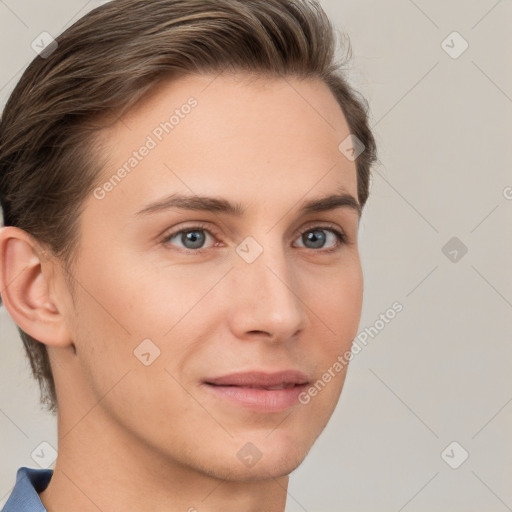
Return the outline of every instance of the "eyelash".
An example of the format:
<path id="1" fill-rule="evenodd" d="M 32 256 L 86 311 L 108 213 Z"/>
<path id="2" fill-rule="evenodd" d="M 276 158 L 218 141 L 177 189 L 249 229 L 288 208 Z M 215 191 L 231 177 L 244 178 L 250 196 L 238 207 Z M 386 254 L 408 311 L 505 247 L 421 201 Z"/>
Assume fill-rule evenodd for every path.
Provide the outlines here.
<path id="1" fill-rule="evenodd" d="M 348 243 L 348 237 L 342 232 L 337 229 L 335 225 L 331 224 L 309 227 L 297 233 L 297 238 L 302 236 L 306 233 L 318 230 L 323 230 L 332 232 L 336 237 L 338 242 L 335 247 L 328 249 L 309 249 L 312 251 L 327 254 L 341 250 L 342 247 Z M 211 227 L 201 223 L 172 232 L 166 234 L 161 242 L 164 245 L 171 245 L 169 241 L 177 235 L 183 233 L 195 231 L 205 231 L 217 239 L 217 235 Z M 211 248 L 190 249 L 184 248 L 179 248 L 179 251 L 186 253 L 200 254 L 211 249 Z M 304 249 L 308 249 L 306 246 Z"/>

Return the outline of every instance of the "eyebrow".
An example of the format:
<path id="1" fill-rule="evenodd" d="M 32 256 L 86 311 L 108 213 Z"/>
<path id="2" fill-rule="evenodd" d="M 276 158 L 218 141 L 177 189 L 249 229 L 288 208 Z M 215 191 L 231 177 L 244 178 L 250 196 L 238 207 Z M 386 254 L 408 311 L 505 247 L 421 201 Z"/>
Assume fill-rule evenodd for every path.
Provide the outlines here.
<path id="1" fill-rule="evenodd" d="M 232 203 L 223 198 L 203 196 L 196 195 L 192 196 L 177 194 L 172 195 L 156 201 L 147 205 L 142 209 L 136 213 L 136 216 L 144 216 L 168 210 L 174 208 L 185 210 L 202 211 L 206 211 L 225 214 L 237 217 L 241 217 L 245 214 L 246 210 L 240 203 Z M 352 195 L 345 192 L 337 193 L 323 197 L 309 200 L 303 203 L 299 212 L 303 214 L 323 212 L 333 210 L 339 208 L 347 208 L 356 212 L 360 218 L 362 211 L 361 205 Z"/>

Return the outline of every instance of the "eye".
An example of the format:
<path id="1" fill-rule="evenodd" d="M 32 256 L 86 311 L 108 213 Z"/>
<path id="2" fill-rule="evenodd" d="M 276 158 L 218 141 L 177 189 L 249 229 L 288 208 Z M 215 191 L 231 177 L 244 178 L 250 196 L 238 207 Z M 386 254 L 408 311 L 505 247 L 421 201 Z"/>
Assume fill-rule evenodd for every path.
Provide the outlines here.
<path id="1" fill-rule="evenodd" d="M 206 247 L 204 246 L 208 238 L 214 239 L 214 237 L 210 232 L 201 225 L 192 226 L 166 235 L 162 243 L 167 244 L 176 245 L 180 248 L 180 242 L 182 248 L 189 251 L 198 252 Z"/>
<path id="2" fill-rule="evenodd" d="M 329 248 L 322 252 L 332 252 L 338 250 L 343 245 L 347 243 L 347 238 L 345 234 L 331 226 L 327 227 L 323 226 L 316 226 L 302 231 L 299 239 L 304 244 L 303 247 L 316 250 L 319 249 L 323 249 L 327 242 Z"/>
<path id="3" fill-rule="evenodd" d="M 318 252 L 330 253 L 338 250 L 347 243 L 347 238 L 345 234 L 340 231 L 334 226 L 316 226 L 303 230 L 298 238 L 303 244 L 301 247 L 314 250 Z M 205 247 L 209 238 L 215 242 L 215 236 L 203 225 L 195 225 L 173 232 L 166 234 L 161 243 L 165 245 L 172 245 L 185 250 L 185 252 L 192 252 L 199 253 L 219 244 L 217 242 Z"/>

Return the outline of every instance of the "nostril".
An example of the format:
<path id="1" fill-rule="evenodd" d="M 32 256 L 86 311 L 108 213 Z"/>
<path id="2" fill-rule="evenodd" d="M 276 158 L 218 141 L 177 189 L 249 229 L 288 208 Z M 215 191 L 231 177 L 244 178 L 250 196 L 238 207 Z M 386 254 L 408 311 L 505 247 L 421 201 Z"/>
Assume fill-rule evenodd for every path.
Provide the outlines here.
<path id="1" fill-rule="evenodd" d="M 271 337 L 273 337 L 274 336 L 266 331 L 252 330 L 254 331 L 250 331 L 250 333 L 254 333 L 260 335 L 258 334 L 263 334 L 267 335 Z"/>

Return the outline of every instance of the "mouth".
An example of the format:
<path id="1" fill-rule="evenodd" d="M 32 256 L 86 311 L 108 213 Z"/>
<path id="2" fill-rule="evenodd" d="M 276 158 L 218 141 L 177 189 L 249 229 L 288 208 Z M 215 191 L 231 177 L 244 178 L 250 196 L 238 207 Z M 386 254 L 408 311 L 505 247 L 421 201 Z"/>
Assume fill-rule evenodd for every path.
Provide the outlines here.
<path id="1" fill-rule="evenodd" d="M 309 380 L 304 373 L 293 370 L 288 370 L 273 373 L 255 372 L 236 373 L 219 377 L 206 379 L 203 383 L 204 387 L 218 398 L 236 405 L 259 412 L 279 412 L 290 408 L 298 403 L 298 396 L 309 386 Z"/>

